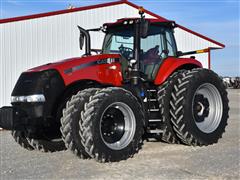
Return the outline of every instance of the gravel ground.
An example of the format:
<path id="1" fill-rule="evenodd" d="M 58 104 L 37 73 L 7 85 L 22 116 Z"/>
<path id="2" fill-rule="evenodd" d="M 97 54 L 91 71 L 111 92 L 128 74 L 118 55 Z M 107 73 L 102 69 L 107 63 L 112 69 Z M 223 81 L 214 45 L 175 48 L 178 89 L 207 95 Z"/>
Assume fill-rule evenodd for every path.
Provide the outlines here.
<path id="1" fill-rule="evenodd" d="M 8 131 L 0 131 L 0 160 L 1 164 L 0 175 L 0 180 L 11 179 L 97 179 L 172 179 L 240 179 L 240 132 L 240 109 L 239 105 L 240 95 L 240 90 L 229 90 L 230 106 L 230 116 L 224 137 L 220 139 L 218 144 L 206 147 L 192 147 L 181 145 L 171 145 L 159 142 L 145 142 L 142 150 L 133 158 L 117 163 L 100 164 L 93 160 L 81 160 L 76 157 L 70 152 L 66 151 L 54 153 L 43 153 L 35 151 L 31 152 L 21 148 L 18 144 L 16 144 Z"/>

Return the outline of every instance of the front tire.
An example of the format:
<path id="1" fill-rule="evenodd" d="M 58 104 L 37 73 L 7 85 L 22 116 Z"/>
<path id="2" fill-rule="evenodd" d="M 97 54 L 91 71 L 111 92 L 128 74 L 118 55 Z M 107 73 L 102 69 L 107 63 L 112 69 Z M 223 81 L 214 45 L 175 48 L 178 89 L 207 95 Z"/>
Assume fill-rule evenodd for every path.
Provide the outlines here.
<path id="1" fill-rule="evenodd" d="M 136 97 L 132 95 L 129 91 L 121 88 L 117 88 L 109 87 L 111 88 L 106 88 L 98 92 L 90 98 L 89 102 L 84 106 L 84 109 L 81 114 L 82 118 L 82 121 L 80 121 L 80 126 L 83 130 L 78 132 L 82 138 L 82 142 L 85 147 L 86 152 L 93 158 L 100 162 L 111 162 L 123 160 L 133 156 L 134 154 L 138 152 L 142 145 L 142 136 L 144 132 L 143 128 L 144 124 L 144 116 L 142 108 L 138 101 Z"/>
<path id="2" fill-rule="evenodd" d="M 19 131 L 15 131 L 15 130 L 11 132 L 12 135 L 14 139 L 19 145 L 25 149 L 29 150 L 31 151 L 35 149 L 30 145 L 30 144 L 27 139 L 24 133 L 25 132 Z"/>
<path id="3" fill-rule="evenodd" d="M 38 139 L 34 138 L 30 138 L 25 135 L 27 133 L 23 131 L 17 131 L 15 130 L 11 132 L 11 133 L 15 141 L 22 147 L 26 149 L 31 151 L 33 150 L 37 150 L 43 152 L 51 152 L 60 151 L 65 149 L 65 146 L 62 140 L 63 139 L 52 139 L 54 140 L 48 139 L 42 139 L 44 138 Z"/>
<path id="4" fill-rule="evenodd" d="M 28 143 L 36 150 L 43 152 L 54 152 L 61 151 L 66 149 L 63 141 L 61 140 L 63 139 L 55 139 L 51 140 L 47 139 L 39 139 L 27 138 Z"/>
<path id="5" fill-rule="evenodd" d="M 172 117 L 171 120 L 175 131 L 177 135 L 181 140 L 185 144 L 194 146 L 199 145 L 209 145 L 217 142 L 221 138 L 227 124 L 228 114 L 229 108 L 228 103 L 227 92 L 221 79 L 213 71 L 205 69 L 192 69 L 194 70 L 182 72 L 182 77 L 178 79 L 178 83 L 174 87 L 172 94 L 171 108 L 170 111 Z"/>
<path id="6" fill-rule="evenodd" d="M 83 159 L 90 158 L 90 157 L 85 151 L 85 149 L 81 141 L 81 137 L 79 134 L 80 129 L 79 122 L 79 121 L 83 121 L 81 119 L 81 112 L 84 108 L 84 104 L 88 102 L 90 96 L 94 94 L 98 89 L 96 88 L 89 88 L 91 89 L 87 89 L 80 91 L 75 95 L 73 95 L 71 99 L 67 102 L 66 107 L 63 111 L 63 116 L 61 119 L 61 128 L 60 128 L 62 135 L 62 137 L 65 143 L 66 147 L 76 155 L 81 158 Z"/>

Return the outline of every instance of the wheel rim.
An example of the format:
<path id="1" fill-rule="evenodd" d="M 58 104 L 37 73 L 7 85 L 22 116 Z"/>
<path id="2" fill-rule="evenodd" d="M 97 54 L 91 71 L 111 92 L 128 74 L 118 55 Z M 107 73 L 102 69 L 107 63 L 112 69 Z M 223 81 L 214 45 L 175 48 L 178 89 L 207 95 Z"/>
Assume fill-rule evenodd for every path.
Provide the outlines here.
<path id="1" fill-rule="evenodd" d="M 196 91 L 193 99 L 192 108 L 194 120 L 196 124 L 199 129 L 200 130 L 205 133 L 211 133 L 217 129 L 221 121 L 222 116 L 223 112 L 223 108 L 222 99 L 220 94 L 217 88 L 213 85 L 209 83 L 205 83 L 200 86 Z"/>
<path id="2" fill-rule="evenodd" d="M 117 102 L 110 104 L 104 111 L 101 117 L 100 124 L 100 129 L 101 137 L 104 143 L 111 149 L 116 150 L 120 150 L 124 148 L 129 145 L 129 144 L 132 140 L 134 136 L 136 127 L 136 119 L 134 114 L 132 110 L 127 104 L 120 102 Z"/>

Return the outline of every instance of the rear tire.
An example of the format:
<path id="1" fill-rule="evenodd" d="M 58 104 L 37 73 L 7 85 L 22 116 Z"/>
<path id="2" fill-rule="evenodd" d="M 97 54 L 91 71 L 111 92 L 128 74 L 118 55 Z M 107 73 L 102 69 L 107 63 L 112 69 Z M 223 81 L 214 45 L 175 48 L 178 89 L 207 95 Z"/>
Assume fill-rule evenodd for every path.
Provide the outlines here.
<path id="1" fill-rule="evenodd" d="M 90 96 L 94 94 L 98 89 L 94 88 L 90 88 L 92 89 L 87 89 L 80 91 L 75 95 L 73 95 L 71 99 L 67 102 L 66 107 L 63 111 L 63 116 L 61 119 L 61 124 L 62 124 L 60 129 L 62 134 L 63 139 L 67 148 L 79 157 L 85 159 L 90 157 L 85 151 L 85 149 L 81 141 L 81 137 L 79 134 L 80 129 L 79 125 L 79 121 L 83 121 L 81 119 L 81 112 L 84 108 L 84 104 L 88 101 Z"/>
<path id="2" fill-rule="evenodd" d="M 180 142 L 180 141 L 175 132 L 173 129 L 173 125 L 171 121 L 170 110 L 170 108 L 171 94 L 175 84 L 176 84 L 178 79 L 181 74 L 182 71 L 178 72 L 176 72 L 169 77 L 162 85 L 158 87 L 158 96 L 159 108 L 162 120 L 163 120 L 163 133 L 159 135 L 159 138 L 164 141 L 171 144 L 175 144 L 173 143 L 179 144 Z"/>
<path id="3" fill-rule="evenodd" d="M 221 138 L 227 124 L 228 114 L 229 108 L 228 103 L 227 92 L 221 79 L 213 71 L 205 69 L 193 69 L 192 71 L 188 71 L 182 72 L 182 78 L 178 78 L 178 83 L 174 87 L 172 94 L 171 107 L 170 112 L 172 117 L 171 120 L 175 131 L 177 135 L 181 140 L 185 144 L 194 146 L 199 145 L 209 145 L 217 142 Z"/>
<path id="4" fill-rule="evenodd" d="M 25 149 L 30 150 L 30 151 L 35 149 L 30 145 L 30 144 L 26 138 L 24 134 L 24 132 L 20 131 L 12 131 L 11 133 L 14 139 L 19 145 Z"/>
<path id="5" fill-rule="evenodd" d="M 100 162 L 113 162 L 127 159 L 137 153 L 142 146 L 142 137 L 144 132 L 143 128 L 144 124 L 144 116 L 142 108 L 137 99 L 133 94 L 123 88 L 109 87 L 111 88 L 106 88 L 99 91 L 94 95 L 90 98 L 89 102 L 85 104 L 84 109 L 81 113 L 82 119 L 80 122 L 80 129 L 83 129 L 79 133 L 82 138 L 82 142 L 84 146 L 87 153 L 93 158 Z"/>

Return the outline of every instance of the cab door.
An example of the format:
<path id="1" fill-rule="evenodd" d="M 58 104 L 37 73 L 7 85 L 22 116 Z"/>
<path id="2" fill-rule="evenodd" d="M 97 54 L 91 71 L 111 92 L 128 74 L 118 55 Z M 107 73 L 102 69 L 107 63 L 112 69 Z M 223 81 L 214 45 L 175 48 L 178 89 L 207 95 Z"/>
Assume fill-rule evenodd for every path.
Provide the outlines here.
<path id="1" fill-rule="evenodd" d="M 141 62 L 140 61 L 141 67 L 141 71 L 145 73 L 147 76 L 149 80 L 154 80 L 161 64 L 166 59 L 171 56 L 176 56 L 176 47 L 175 40 L 173 34 L 173 30 L 169 29 L 165 27 L 157 26 L 152 26 L 147 37 L 141 39 L 141 54 L 140 58 Z"/>

